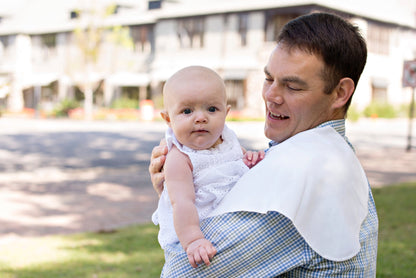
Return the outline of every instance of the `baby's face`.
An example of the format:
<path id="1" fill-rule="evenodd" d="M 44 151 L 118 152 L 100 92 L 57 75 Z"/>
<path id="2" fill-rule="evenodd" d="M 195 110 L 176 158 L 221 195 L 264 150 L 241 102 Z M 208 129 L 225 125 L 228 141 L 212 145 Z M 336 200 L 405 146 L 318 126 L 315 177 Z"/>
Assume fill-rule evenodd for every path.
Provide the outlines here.
<path id="1" fill-rule="evenodd" d="M 223 84 L 216 79 L 205 75 L 191 75 L 193 74 L 175 80 L 165 87 L 165 101 L 166 113 L 164 118 L 172 129 L 176 137 L 180 143 L 190 148 L 197 150 L 208 149 L 222 142 L 220 137 L 224 127 L 225 119 L 229 109 L 226 104 L 226 99 L 225 90 Z"/>

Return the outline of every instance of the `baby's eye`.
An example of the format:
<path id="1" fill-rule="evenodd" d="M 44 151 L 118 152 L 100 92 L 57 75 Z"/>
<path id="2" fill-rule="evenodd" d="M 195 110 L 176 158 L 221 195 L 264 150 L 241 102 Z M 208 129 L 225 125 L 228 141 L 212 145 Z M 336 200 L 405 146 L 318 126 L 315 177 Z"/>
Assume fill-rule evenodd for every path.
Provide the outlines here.
<path id="1" fill-rule="evenodd" d="M 214 112 L 218 110 L 216 107 L 212 106 L 208 108 L 209 113 L 210 112 Z"/>
<path id="2" fill-rule="evenodd" d="M 187 108 L 188 109 L 184 109 L 183 112 L 185 114 L 190 114 L 192 112 L 191 109 Z"/>

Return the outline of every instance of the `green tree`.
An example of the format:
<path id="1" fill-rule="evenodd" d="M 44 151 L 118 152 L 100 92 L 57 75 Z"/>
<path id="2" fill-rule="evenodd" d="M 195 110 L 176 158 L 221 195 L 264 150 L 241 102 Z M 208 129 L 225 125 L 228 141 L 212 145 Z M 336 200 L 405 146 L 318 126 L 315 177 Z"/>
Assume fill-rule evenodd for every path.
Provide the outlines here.
<path id="1" fill-rule="evenodd" d="M 115 5 L 104 6 L 99 4 L 99 1 L 88 1 L 86 6 L 82 9 L 76 11 L 79 23 L 79 25 L 73 32 L 74 43 L 76 55 L 72 55 L 69 70 L 69 74 L 75 84 L 84 95 L 84 109 L 85 119 L 90 120 L 93 116 L 93 95 L 101 86 L 103 77 L 115 70 L 112 66 L 113 53 L 108 53 L 108 48 L 104 51 L 107 45 L 117 45 L 124 48 L 133 49 L 133 42 L 128 27 L 116 26 L 106 27 L 105 20 L 117 10 Z"/>

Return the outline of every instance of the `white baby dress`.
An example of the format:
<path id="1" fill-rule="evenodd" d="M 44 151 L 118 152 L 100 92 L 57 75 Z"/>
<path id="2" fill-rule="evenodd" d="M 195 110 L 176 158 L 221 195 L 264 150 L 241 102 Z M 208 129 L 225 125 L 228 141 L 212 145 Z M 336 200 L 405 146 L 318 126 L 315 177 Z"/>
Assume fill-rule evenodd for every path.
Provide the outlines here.
<path id="1" fill-rule="evenodd" d="M 208 216 L 217 206 L 223 198 L 240 178 L 240 177 L 249 170 L 242 160 L 243 154 L 241 148 L 235 133 L 225 125 L 222 135 L 223 142 L 214 148 L 207 150 L 194 150 L 179 143 L 170 128 L 166 132 L 166 139 L 169 151 L 174 145 L 189 157 L 193 167 L 193 177 L 195 189 L 195 203 L 198 213 L 200 221 Z M 165 187 L 160 197 L 157 209 L 152 216 L 152 220 L 155 225 L 159 225 L 160 229 L 158 239 L 160 244 L 163 249 L 169 244 L 174 243 L 179 241 L 174 228 L 172 207 L 167 191 Z"/>

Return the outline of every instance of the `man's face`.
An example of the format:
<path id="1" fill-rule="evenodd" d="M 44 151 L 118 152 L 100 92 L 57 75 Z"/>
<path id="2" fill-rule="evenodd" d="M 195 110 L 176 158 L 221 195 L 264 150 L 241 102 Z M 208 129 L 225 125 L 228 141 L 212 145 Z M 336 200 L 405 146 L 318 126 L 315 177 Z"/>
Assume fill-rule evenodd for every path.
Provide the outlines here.
<path id="1" fill-rule="evenodd" d="M 313 128 L 322 123 L 334 119 L 334 110 L 332 106 L 335 94 L 328 95 L 324 93 L 324 82 L 322 76 L 324 64 L 321 58 L 298 49 L 293 49 L 290 51 L 282 45 L 277 45 L 273 51 L 265 68 L 265 79 L 262 94 L 265 104 L 266 111 L 265 130 L 266 137 L 277 142 L 282 142 L 300 132 Z"/>

